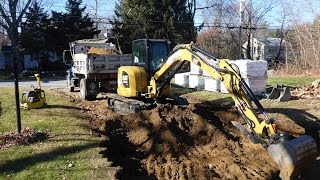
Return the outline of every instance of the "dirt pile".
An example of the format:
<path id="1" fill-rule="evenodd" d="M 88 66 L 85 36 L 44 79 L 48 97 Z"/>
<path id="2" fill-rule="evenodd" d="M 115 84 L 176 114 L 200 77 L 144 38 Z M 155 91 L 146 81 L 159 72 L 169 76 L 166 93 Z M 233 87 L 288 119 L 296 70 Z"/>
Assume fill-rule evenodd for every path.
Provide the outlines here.
<path id="1" fill-rule="evenodd" d="M 46 139 L 47 135 L 48 134 L 44 133 L 27 128 L 26 128 L 22 130 L 20 134 L 16 132 L 11 132 L 0 136 L 0 150 L 10 147 L 14 145 L 26 145 L 42 140 Z"/>
<path id="2" fill-rule="evenodd" d="M 320 99 L 320 79 L 315 81 L 310 84 L 307 84 L 302 87 L 298 88 L 293 91 L 292 90 L 292 95 L 298 97 L 298 98 L 309 99 Z"/>
<path id="3" fill-rule="evenodd" d="M 143 111 L 139 113 L 126 115 L 120 115 L 107 108 L 104 100 L 107 96 L 100 96 L 98 101 L 81 101 L 76 94 L 67 93 L 73 103 L 82 109 L 82 113 L 87 117 L 94 132 L 103 137 L 102 143 L 103 151 L 100 152 L 104 158 L 111 162 L 114 167 L 120 168 L 115 175 L 115 179 L 278 179 L 279 171 L 273 159 L 268 155 L 266 150 L 260 144 L 253 144 L 246 138 L 232 125 L 231 121 L 242 121 L 242 119 L 231 105 L 223 103 L 207 102 L 201 102 L 191 97 L 186 97 L 192 104 L 185 106 L 161 105 L 152 110 Z M 318 161 L 316 166 L 306 173 L 306 179 L 315 179 L 311 177 L 319 177 L 319 169 L 320 165 Z M 286 126 L 287 119 L 283 119 L 281 124 Z"/>
<path id="4" fill-rule="evenodd" d="M 88 50 L 87 54 L 102 55 L 116 55 L 120 54 L 119 52 L 113 49 L 101 48 L 92 47 Z"/>
<path id="5" fill-rule="evenodd" d="M 91 121 L 96 127 L 99 126 L 99 131 L 104 132 L 106 139 L 105 145 L 106 150 L 103 154 L 117 166 L 122 166 L 124 169 L 117 174 L 117 178 L 124 179 L 129 178 L 133 179 L 143 177 L 151 179 L 234 179 L 252 179 L 261 178 L 265 179 L 277 177 L 278 173 L 276 165 L 261 145 L 255 145 L 242 138 L 238 131 L 232 126 L 231 121 L 241 119 L 233 109 L 225 109 L 214 107 L 208 104 L 195 104 L 197 105 L 181 106 L 162 105 L 152 110 L 144 111 L 136 114 L 124 115 L 119 115 L 109 110 L 104 111 L 104 119 Z"/>

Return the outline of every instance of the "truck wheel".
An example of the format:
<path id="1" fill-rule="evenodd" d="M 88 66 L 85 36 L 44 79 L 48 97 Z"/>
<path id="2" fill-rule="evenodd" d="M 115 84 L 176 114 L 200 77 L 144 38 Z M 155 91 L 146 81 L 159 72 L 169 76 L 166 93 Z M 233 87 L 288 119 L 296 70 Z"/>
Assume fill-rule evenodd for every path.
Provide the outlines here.
<path id="1" fill-rule="evenodd" d="M 80 81 L 80 98 L 84 100 L 86 100 L 87 96 L 86 81 L 85 77 L 84 79 L 83 77 Z"/>
<path id="2" fill-rule="evenodd" d="M 80 81 L 80 98 L 84 100 L 92 100 L 96 99 L 96 94 L 90 94 L 89 96 L 87 86 L 87 80 L 84 78 L 83 77 Z"/>

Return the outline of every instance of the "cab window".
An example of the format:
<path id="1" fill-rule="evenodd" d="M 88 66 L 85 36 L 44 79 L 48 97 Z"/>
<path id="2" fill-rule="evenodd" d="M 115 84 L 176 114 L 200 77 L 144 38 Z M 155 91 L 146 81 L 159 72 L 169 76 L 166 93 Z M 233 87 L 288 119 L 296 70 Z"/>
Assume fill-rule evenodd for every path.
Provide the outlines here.
<path id="1" fill-rule="evenodd" d="M 140 42 L 133 42 L 133 47 L 132 52 L 133 56 L 133 60 L 135 64 L 144 65 L 145 65 L 146 61 L 146 54 L 147 56 L 146 51 L 145 43 L 142 41 Z"/>
<path id="2" fill-rule="evenodd" d="M 150 59 L 151 61 L 150 66 L 151 71 L 153 71 L 155 70 L 164 62 L 168 55 L 168 50 L 167 43 L 165 42 L 152 42 L 150 45 Z"/>

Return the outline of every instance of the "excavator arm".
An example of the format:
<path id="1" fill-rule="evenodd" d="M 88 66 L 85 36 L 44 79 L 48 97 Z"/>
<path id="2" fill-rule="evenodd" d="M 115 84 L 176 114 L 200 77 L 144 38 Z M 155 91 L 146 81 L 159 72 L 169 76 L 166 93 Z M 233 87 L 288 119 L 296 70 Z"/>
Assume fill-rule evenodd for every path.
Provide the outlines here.
<path id="1" fill-rule="evenodd" d="M 271 136 L 275 134 L 275 126 L 271 123 L 272 121 L 267 115 L 264 110 L 262 106 L 259 102 L 255 97 L 243 79 L 240 74 L 235 68 L 228 60 L 224 59 L 218 60 L 210 55 L 202 53 L 205 52 L 191 44 L 181 45 L 177 47 L 158 71 L 155 72 L 151 80 L 150 84 L 149 89 L 151 89 L 150 94 L 157 97 L 161 96 L 161 91 L 165 86 L 167 81 L 171 78 L 172 74 L 174 75 L 179 68 L 186 62 L 194 63 L 200 67 L 213 77 L 214 79 L 222 81 L 235 103 L 235 105 L 243 117 L 249 128 L 254 134 L 267 136 Z M 247 98 L 250 97 L 264 116 L 266 120 L 260 120 L 254 110 L 251 101 Z M 166 74 L 170 74 L 169 76 L 165 76 Z M 168 78 L 164 80 L 163 78 Z"/>
<path id="2" fill-rule="evenodd" d="M 218 60 L 210 54 L 203 50 L 195 46 L 191 42 L 191 44 L 178 45 L 169 56 L 164 64 L 159 69 L 155 71 L 149 82 L 147 97 L 152 98 L 156 98 L 162 96 L 163 91 L 173 77 L 175 75 L 185 62 L 194 63 L 204 70 L 215 79 L 222 81 L 235 103 L 235 105 L 247 125 L 247 128 L 243 127 L 241 123 L 237 122 L 232 122 L 237 128 L 253 142 L 262 144 L 268 151 L 280 168 L 280 177 L 283 179 L 290 179 L 295 178 L 299 175 L 303 168 L 311 164 L 315 159 L 316 153 L 317 151 L 316 144 L 312 137 L 305 135 L 298 137 L 294 137 L 282 132 L 277 132 L 274 122 L 267 114 L 262 106 L 252 92 L 241 76 L 238 68 L 228 60 L 222 59 Z M 262 116 L 257 115 L 255 108 L 261 115 Z"/>

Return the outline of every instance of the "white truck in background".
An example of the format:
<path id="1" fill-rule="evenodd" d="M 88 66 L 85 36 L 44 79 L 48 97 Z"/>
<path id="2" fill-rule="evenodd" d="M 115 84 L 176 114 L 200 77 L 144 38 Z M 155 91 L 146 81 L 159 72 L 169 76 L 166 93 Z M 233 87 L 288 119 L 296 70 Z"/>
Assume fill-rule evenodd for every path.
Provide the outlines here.
<path id="1" fill-rule="evenodd" d="M 107 43 L 108 39 L 82 39 L 84 40 L 79 40 L 69 43 L 70 49 L 63 52 L 63 59 L 66 65 L 71 66 L 68 70 L 67 81 L 67 87 L 70 92 L 74 92 L 75 88 L 80 87 L 80 95 L 81 99 L 90 100 L 94 100 L 99 92 L 109 92 L 114 91 L 117 86 L 117 71 L 120 66 L 131 65 L 133 64 L 132 55 L 130 54 L 124 54 L 124 55 L 116 53 L 116 46 L 113 44 L 108 42 Z M 71 56 L 69 61 L 67 57 L 70 54 Z"/>

